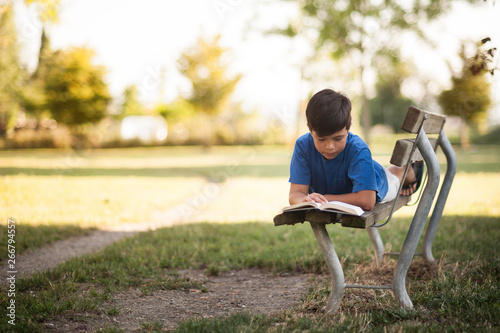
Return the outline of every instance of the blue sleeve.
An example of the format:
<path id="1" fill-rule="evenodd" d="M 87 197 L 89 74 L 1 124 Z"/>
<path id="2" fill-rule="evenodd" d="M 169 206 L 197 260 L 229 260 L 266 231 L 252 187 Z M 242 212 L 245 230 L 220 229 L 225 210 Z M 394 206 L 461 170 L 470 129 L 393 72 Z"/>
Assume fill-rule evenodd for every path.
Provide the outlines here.
<path id="1" fill-rule="evenodd" d="M 373 164 L 373 160 L 369 149 L 365 148 L 360 150 L 354 157 L 352 161 L 350 161 L 348 172 L 348 175 L 353 185 L 352 192 L 358 192 L 364 190 L 372 190 L 377 191 L 378 189 L 375 172 Z"/>
<path id="2" fill-rule="evenodd" d="M 290 167 L 290 175 L 289 182 L 292 183 L 304 185 L 311 185 L 311 170 L 308 162 L 307 155 L 299 141 L 297 139 L 292 157 Z"/>

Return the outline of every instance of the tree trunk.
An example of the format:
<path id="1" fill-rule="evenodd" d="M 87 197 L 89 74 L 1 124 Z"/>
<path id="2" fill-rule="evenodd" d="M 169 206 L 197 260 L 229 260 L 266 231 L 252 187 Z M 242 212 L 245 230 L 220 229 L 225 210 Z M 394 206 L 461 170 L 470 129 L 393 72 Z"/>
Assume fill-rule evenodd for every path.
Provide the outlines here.
<path id="1" fill-rule="evenodd" d="M 360 70 L 361 90 L 361 108 L 360 121 L 364 140 L 369 146 L 370 140 L 371 120 L 370 111 L 368 107 L 368 100 L 366 94 L 366 89 L 364 81 L 364 66 L 361 66 Z"/>
<path id="2" fill-rule="evenodd" d="M 460 137 L 461 147 L 466 150 L 468 150 L 470 147 L 469 126 L 464 118 L 461 118 L 460 131 Z"/>

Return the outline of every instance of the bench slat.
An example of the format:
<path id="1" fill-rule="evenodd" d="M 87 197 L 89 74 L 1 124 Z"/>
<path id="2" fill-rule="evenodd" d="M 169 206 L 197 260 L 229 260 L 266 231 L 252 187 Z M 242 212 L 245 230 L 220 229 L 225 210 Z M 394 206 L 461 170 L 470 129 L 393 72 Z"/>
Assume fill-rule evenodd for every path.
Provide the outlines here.
<path id="1" fill-rule="evenodd" d="M 273 220 L 275 226 L 286 225 L 293 225 L 299 223 L 303 223 L 307 221 L 314 223 L 322 223 L 327 224 L 339 222 L 341 218 L 342 214 L 331 212 L 327 212 L 312 210 L 302 210 L 300 211 L 284 212 L 275 216 Z"/>
<path id="2" fill-rule="evenodd" d="M 405 166 L 411 153 L 411 152 L 415 139 L 401 139 L 396 142 L 391 158 L 390 163 L 394 165 L 401 166 Z M 423 160 L 423 157 L 417 147 L 411 159 L 410 163 L 417 161 Z M 428 139 L 435 150 L 437 140 L 434 138 Z"/>
<path id="3" fill-rule="evenodd" d="M 376 204 L 374 208 L 370 211 L 366 212 L 361 216 L 343 215 L 342 218 L 341 223 L 343 227 L 362 228 L 367 228 L 388 217 L 392 208 L 394 201 L 386 203 L 380 203 Z M 406 204 L 411 200 L 411 196 L 399 196 L 395 207 L 395 211 L 399 209 Z"/>
<path id="4" fill-rule="evenodd" d="M 425 115 L 427 115 L 427 119 L 424 123 L 424 131 L 428 134 L 436 134 L 440 133 L 446 118 L 445 116 L 421 110 L 415 107 L 410 107 L 402 124 L 401 129 L 405 131 L 410 133 L 417 134 L 419 130 L 420 125 Z"/>
<path id="5" fill-rule="evenodd" d="M 311 210 L 306 213 L 306 220 L 312 223 L 323 223 L 325 224 L 336 223 L 340 221 L 343 215 L 343 214 L 332 212 L 328 212 L 315 210 Z"/>
<path id="6" fill-rule="evenodd" d="M 306 212 L 305 210 L 303 211 L 284 212 L 275 216 L 273 220 L 275 226 L 286 225 L 293 225 L 297 223 L 301 223 L 305 222 L 306 218 L 305 217 Z"/>

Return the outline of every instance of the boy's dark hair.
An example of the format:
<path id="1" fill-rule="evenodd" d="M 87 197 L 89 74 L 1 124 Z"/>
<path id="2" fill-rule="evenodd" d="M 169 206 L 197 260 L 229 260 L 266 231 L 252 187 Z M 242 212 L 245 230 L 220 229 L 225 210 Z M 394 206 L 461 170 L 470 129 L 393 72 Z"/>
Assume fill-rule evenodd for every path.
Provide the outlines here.
<path id="1" fill-rule="evenodd" d="M 309 101 L 306 110 L 307 125 L 311 131 L 315 131 L 317 135 L 321 137 L 330 135 L 339 131 L 345 128 L 349 131 L 351 124 L 351 103 L 348 97 L 343 94 L 330 89 L 324 89 L 313 96 Z"/>

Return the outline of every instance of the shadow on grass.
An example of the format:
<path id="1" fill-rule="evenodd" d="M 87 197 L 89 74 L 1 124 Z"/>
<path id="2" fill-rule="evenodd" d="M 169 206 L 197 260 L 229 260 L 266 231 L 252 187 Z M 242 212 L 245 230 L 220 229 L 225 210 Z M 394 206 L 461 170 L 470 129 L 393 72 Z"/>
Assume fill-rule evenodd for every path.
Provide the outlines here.
<path id="1" fill-rule="evenodd" d="M 474 173 L 480 172 L 485 173 L 500 173 L 500 164 L 495 162 L 489 163 L 482 163 L 478 165 L 477 163 L 472 163 L 460 162 L 457 166 L 457 172 Z M 442 165 L 442 170 L 445 170 L 445 165 Z"/>
<path id="2" fill-rule="evenodd" d="M 67 239 L 66 238 L 86 235 L 96 229 L 92 228 L 83 228 L 77 225 L 72 224 L 68 225 L 39 225 L 35 226 L 17 223 L 16 225 L 14 238 L 16 249 L 16 254 L 21 254 L 27 250 L 39 247 L 57 241 Z M 9 238 L 7 236 L 7 225 L 0 225 L 0 247 L 7 250 L 7 242 Z M 0 251 L 0 264 L 5 263 L 7 256 L 7 251 Z"/>
<path id="3" fill-rule="evenodd" d="M 268 177 L 288 177 L 289 169 L 289 165 L 233 165 L 229 166 L 225 165 L 216 166 L 184 167 L 144 168 L 26 168 L 8 167 L 0 168 L 0 175 L 14 175 L 47 176 L 96 176 L 121 177 L 125 176 L 148 177 L 205 177 L 217 180 L 219 178 L 225 178 L 229 176 Z"/>
<path id="4" fill-rule="evenodd" d="M 240 165 L 224 165 L 208 166 L 186 167 L 160 167 L 138 168 L 60 168 L 8 167 L 0 167 L 0 176 L 20 175 L 41 176 L 56 176 L 115 177 L 133 176 L 138 177 L 206 177 L 211 179 L 224 178 L 228 176 L 255 177 L 289 177 L 289 164 L 266 164 L 250 165 L 242 164 Z M 496 163 L 483 163 L 479 165 L 474 163 L 461 163 L 458 167 L 457 172 L 474 173 L 500 173 L 500 164 Z M 444 175 L 446 164 L 441 166 Z"/>

